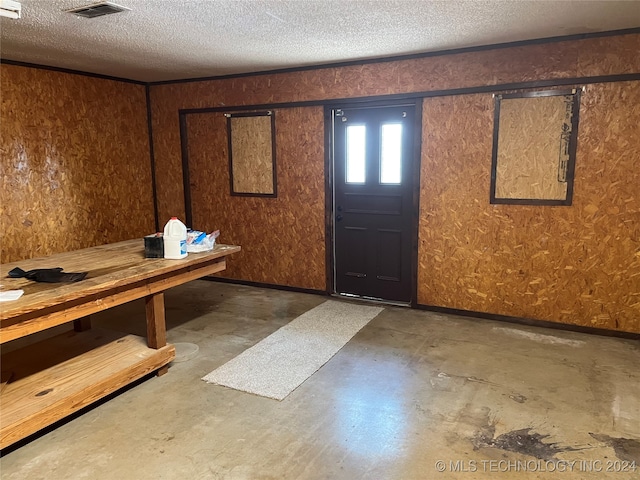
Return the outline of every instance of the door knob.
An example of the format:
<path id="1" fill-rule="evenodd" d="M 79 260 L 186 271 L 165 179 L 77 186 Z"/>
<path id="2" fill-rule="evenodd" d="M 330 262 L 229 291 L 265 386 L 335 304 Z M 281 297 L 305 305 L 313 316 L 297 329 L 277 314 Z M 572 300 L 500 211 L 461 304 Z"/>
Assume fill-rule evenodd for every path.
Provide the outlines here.
<path id="1" fill-rule="evenodd" d="M 340 214 L 339 213 L 336 217 L 336 221 L 338 221 L 338 222 L 342 220 L 343 218 L 344 217 Z"/>

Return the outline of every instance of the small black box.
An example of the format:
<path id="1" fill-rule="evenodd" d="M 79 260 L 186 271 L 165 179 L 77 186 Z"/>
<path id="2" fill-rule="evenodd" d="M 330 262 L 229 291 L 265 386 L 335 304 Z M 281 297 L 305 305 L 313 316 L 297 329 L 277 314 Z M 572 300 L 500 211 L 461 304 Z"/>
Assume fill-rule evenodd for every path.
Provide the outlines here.
<path id="1" fill-rule="evenodd" d="M 145 254 L 145 258 L 164 258 L 164 252 L 163 233 L 158 233 L 148 235 L 144 237 Z"/>

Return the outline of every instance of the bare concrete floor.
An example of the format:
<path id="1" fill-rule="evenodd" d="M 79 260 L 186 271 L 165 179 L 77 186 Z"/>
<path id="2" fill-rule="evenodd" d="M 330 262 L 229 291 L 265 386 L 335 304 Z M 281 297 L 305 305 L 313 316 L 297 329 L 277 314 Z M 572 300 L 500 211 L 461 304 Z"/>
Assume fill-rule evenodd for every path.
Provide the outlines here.
<path id="1" fill-rule="evenodd" d="M 166 292 L 168 341 L 198 344 L 198 356 L 188 361 L 173 364 L 167 375 L 151 378 L 15 450 L 6 452 L 0 461 L 2 479 L 452 479 L 501 478 L 615 479 L 622 480 L 640 477 L 640 345 L 634 341 L 521 326 L 388 306 L 315 374 L 281 402 L 207 384 L 199 379 L 307 310 L 325 301 L 325 297 L 199 281 Z M 138 302 L 98 315 L 93 324 L 144 335 L 144 306 Z"/>

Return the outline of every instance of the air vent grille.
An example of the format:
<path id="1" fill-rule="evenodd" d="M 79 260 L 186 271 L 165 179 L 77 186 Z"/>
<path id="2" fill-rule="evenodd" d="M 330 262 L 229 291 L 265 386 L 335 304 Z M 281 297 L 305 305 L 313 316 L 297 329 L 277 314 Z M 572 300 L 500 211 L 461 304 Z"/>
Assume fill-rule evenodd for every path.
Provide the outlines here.
<path id="1" fill-rule="evenodd" d="M 66 12 L 79 16 L 87 18 L 95 18 L 101 16 L 117 13 L 130 10 L 129 8 L 110 2 L 102 2 L 67 10 Z"/>

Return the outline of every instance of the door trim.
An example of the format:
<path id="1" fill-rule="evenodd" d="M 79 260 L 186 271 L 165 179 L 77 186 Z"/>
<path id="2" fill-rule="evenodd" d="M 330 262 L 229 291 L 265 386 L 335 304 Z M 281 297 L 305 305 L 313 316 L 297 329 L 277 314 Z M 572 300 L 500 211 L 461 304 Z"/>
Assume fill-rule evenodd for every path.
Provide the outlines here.
<path id="1" fill-rule="evenodd" d="M 372 108 L 397 107 L 404 106 L 414 108 L 414 133 L 412 167 L 412 217 L 410 234 L 411 238 L 411 298 L 407 305 L 415 307 L 417 303 L 418 228 L 419 224 L 420 174 L 422 137 L 422 98 L 411 98 L 406 101 L 382 101 L 378 100 L 345 102 L 338 105 L 334 104 L 325 104 L 324 110 L 325 124 L 325 241 L 326 263 L 326 278 L 327 292 L 331 295 L 343 296 L 336 291 L 335 266 L 335 220 L 334 209 L 335 205 L 334 178 L 335 155 L 333 133 L 333 118 L 332 114 L 333 110 L 355 108 L 361 109 Z M 365 300 L 377 300 L 366 297 L 350 296 L 348 298 L 361 298 Z M 386 301 L 381 302 L 388 304 L 395 304 L 398 302 Z"/>
<path id="2" fill-rule="evenodd" d="M 179 112 L 179 127 L 181 147 L 182 177 L 183 175 L 183 193 L 185 217 L 186 224 L 188 228 L 192 228 L 192 205 L 190 179 L 189 158 L 188 133 L 187 113 Z"/>
<path id="3" fill-rule="evenodd" d="M 333 108 L 329 105 L 324 105 L 324 151 L 325 163 L 324 167 L 325 185 L 325 246 L 326 288 L 327 294 L 331 295 L 335 293 L 335 283 L 333 274 L 334 270 L 333 245 L 333 237 L 334 233 L 333 216 L 334 203 L 333 194 L 333 137 L 332 133 L 333 131 L 332 112 Z"/>
<path id="4" fill-rule="evenodd" d="M 422 133 L 423 98 L 417 98 L 415 104 L 414 127 L 414 152 L 413 175 L 413 214 L 412 229 L 411 233 L 412 237 L 412 258 L 411 262 L 412 290 L 412 297 L 410 305 L 414 309 L 418 304 L 417 291 L 418 293 L 418 260 L 419 238 L 420 206 L 421 180 L 422 139 Z"/>

